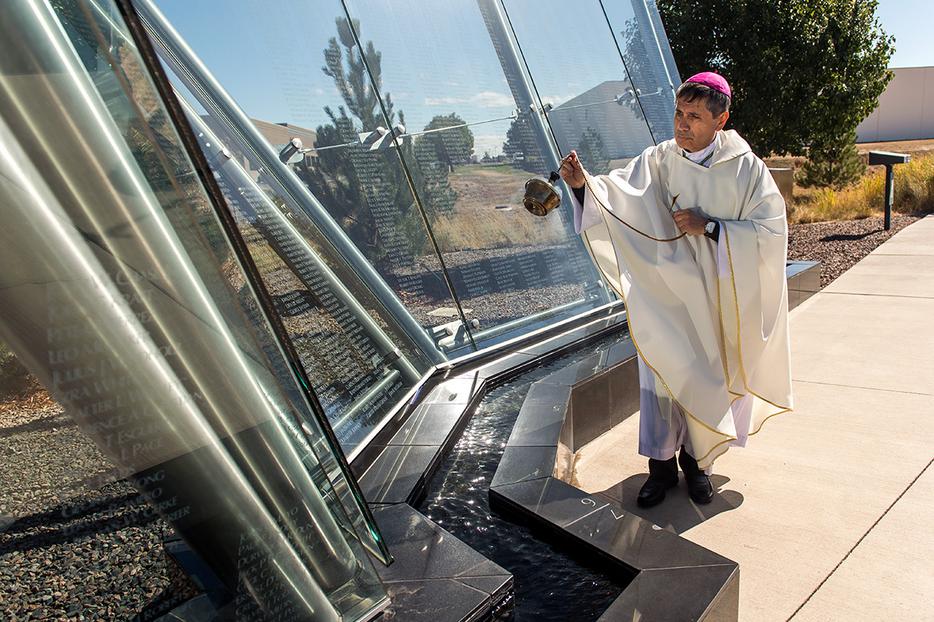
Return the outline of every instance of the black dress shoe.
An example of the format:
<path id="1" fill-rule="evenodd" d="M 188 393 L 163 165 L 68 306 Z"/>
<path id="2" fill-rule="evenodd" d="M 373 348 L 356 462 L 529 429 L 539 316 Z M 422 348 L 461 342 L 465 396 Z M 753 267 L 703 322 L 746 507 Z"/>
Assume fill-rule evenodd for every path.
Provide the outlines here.
<path id="1" fill-rule="evenodd" d="M 685 477 L 691 499 L 698 504 L 707 504 L 711 502 L 713 495 L 713 488 L 709 478 L 699 467 L 695 459 L 687 453 L 683 446 L 677 458 Z"/>
<path id="2" fill-rule="evenodd" d="M 637 505 L 645 508 L 655 506 L 664 500 L 667 489 L 674 487 L 678 484 L 677 463 L 674 456 L 670 459 L 665 461 L 649 459 L 649 476 L 639 491 L 637 499 Z"/>

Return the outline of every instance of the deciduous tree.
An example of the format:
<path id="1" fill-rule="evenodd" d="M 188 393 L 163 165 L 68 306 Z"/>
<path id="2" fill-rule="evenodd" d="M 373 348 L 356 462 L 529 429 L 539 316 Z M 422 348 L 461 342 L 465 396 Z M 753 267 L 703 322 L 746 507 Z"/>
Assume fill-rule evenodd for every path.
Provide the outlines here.
<path id="1" fill-rule="evenodd" d="M 712 69 L 721 73 L 730 81 L 734 95 L 731 123 L 759 154 L 810 155 L 813 166 L 821 166 L 827 174 L 813 175 L 814 182 L 831 185 L 843 184 L 859 173 L 851 166 L 835 166 L 831 163 L 852 159 L 854 128 L 873 110 L 891 75 L 887 68 L 894 46 L 894 39 L 884 33 L 876 16 L 877 0 L 657 0 L 681 75 Z"/>

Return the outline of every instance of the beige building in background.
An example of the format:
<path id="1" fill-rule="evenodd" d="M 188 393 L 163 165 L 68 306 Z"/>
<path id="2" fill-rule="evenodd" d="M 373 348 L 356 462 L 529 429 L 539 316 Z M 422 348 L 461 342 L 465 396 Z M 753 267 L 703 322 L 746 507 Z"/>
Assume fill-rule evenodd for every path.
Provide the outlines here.
<path id="1" fill-rule="evenodd" d="M 252 123 L 273 146 L 280 148 L 284 146 L 293 138 L 299 138 L 302 142 L 304 147 L 314 147 L 316 140 L 316 131 L 299 126 L 286 123 L 273 123 L 258 119 L 251 119 Z M 313 152 L 309 152 L 305 157 L 311 157 Z"/>
<path id="2" fill-rule="evenodd" d="M 894 77 L 881 96 L 877 107 L 857 128 L 857 142 L 875 142 L 934 138 L 934 67 L 893 68 Z"/>
<path id="3" fill-rule="evenodd" d="M 256 128 L 270 144 L 278 151 L 283 147 L 293 138 L 298 138 L 302 141 L 303 147 L 313 147 L 317 139 L 316 131 L 310 129 L 286 123 L 274 123 L 258 119 L 250 119 Z M 232 153 L 255 182 L 259 180 L 259 171 L 245 155 L 237 151 Z M 213 117 L 209 115 L 201 115 L 202 119 L 218 136 L 222 142 L 226 142 L 224 138 L 226 134 L 225 130 L 216 123 Z M 312 151 L 305 154 L 306 164 L 310 164 L 317 156 L 316 152 Z"/>

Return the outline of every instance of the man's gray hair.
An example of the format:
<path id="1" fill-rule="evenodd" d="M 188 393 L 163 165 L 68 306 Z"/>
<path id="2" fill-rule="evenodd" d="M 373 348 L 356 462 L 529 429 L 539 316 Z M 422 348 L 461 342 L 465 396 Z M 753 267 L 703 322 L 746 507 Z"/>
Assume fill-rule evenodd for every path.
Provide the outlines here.
<path id="1" fill-rule="evenodd" d="M 691 103 L 700 98 L 714 117 L 718 117 L 724 112 L 729 110 L 731 101 L 729 97 L 722 93 L 703 84 L 692 82 L 685 82 L 678 89 L 676 95 L 676 99 Z"/>

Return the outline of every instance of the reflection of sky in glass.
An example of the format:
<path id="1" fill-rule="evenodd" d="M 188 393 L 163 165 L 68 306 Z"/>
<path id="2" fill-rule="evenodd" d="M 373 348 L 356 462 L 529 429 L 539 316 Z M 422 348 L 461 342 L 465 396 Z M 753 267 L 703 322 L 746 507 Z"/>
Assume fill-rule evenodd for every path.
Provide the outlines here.
<path id="1" fill-rule="evenodd" d="M 323 105 L 336 105 L 340 99 L 332 80 L 322 73 L 323 52 L 330 37 L 336 36 L 335 17 L 344 14 L 338 1 L 309 3 L 276 1 L 231 3 L 219 10 L 219 4 L 205 0 L 157 0 L 157 5 L 218 80 L 250 116 L 276 123 L 286 122 L 312 128 L 326 121 Z"/>
<path id="2" fill-rule="evenodd" d="M 505 4 L 540 96 L 544 102 L 558 105 L 591 89 L 608 80 L 625 80 L 627 76 L 612 38 L 604 14 L 598 2 L 574 3 L 572 12 L 566 0 L 507 0 Z"/>
<path id="3" fill-rule="evenodd" d="M 158 0 L 159 7 L 219 80 L 250 116 L 278 123 L 286 122 L 312 128 L 327 122 L 324 105 L 334 108 L 342 102 L 332 80 L 321 71 L 329 38 L 336 36 L 335 17 L 344 15 L 339 2 L 241 2 L 218 11 L 217 4 L 187 0 Z M 470 122 L 510 115 L 515 106 L 475 0 L 433 3 L 430 15 L 422 7 L 382 1 L 355 3 L 350 9 L 360 14 L 362 40 L 372 41 L 382 56 L 383 90 L 391 95 L 396 111 L 403 110 L 409 131 L 420 131 L 434 116 L 453 112 Z M 476 152 L 500 153 L 504 136 L 493 136 L 481 126 L 475 130 Z"/>
<path id="4" fill-rule="evenodd" d="M 544 103 L 556 106 L 548 115 L 561 153 L 576 149 L 591 153 L 592 167 L 599 159 L 603 164 L 634 156 L 652 142 L 640 109 L 631 94 L 631 84 L 599 2 L 574 4 L 573 19 L 553 19 L 535 20 L 536 16 L 561 16 L 567 13 L 565 4 L 559 0 L 507 0 L 505 4 L 536 87 Z"/>
<path id="5" fill-rule="evenodd" d="M 424 3 L 390 3 L 383 0 L 356 0 L 347 4 L 353 17 L 360 20 L 363 37 L 372 41 L 382 56 L 382 86 L 384 94 L 390 93 L 396 109 L 404 111 L 407 129 L 411 132 L 423 130 L 434 116 L 455 113 L 468 124 L 509 116 L 516 106 L 475 0 L 450 0 L 432 5 L 430 12 Z M 474 126 L 471 130 L 474 136 L 474 152 L 480 157 L 486 152 L 495 155 L 501 152 L 505 134 L 498 123 Z"/>
<path id="6" fill-rule="evenodd" d="M 335 18 L 344 14 L 338 1 L 312 2 L 285 0 L 237 2 L 219 10 L 217 4 L 201 0 L 157 0 L 159 7 L 214 74 L 252 118 L 313 128 L 328 121 L 323 108 L 343 103 L 331 78 L 323 74 L 324 52 L 330 38 L 336 36 Z M 382 57 L 383 91 L 390 94 L 396 110 L 404 112 L 408 131 L 422 130 L 434 116 L 455 113 L 469 123 L 509 115 L 516 107 L 475 0 L 455 0 L 433 3 L 429 12 L 423 5 L 375 0 L 358 0 L 348 5 L 359 21 L 363 41 L 372 41 Z M 509 15 L 516 29 L 534 30 L 542 43 L 552 48 L 547 65 L 530 60 L 542 98 L 557 105 L 593 87 L 605 79 L 624 79 L 624 73 L 598 2 L 575 5 L 573 22 L 566 19 L 567 3 L 554 0 L 508 1 Z M 476 155 L 501 153 L 504 136 L 483 125 L 474 128 Z"/>

